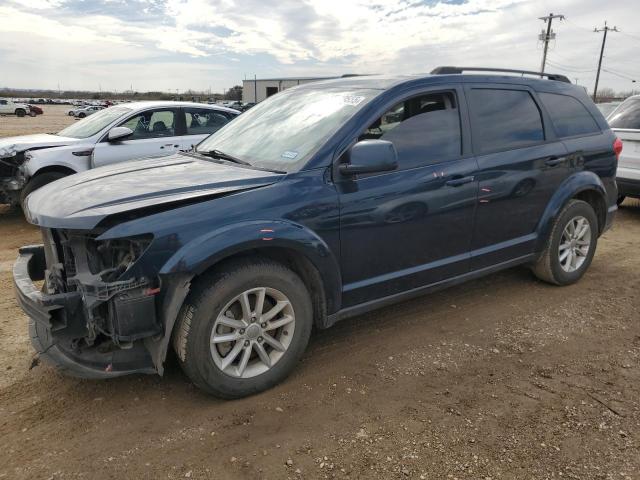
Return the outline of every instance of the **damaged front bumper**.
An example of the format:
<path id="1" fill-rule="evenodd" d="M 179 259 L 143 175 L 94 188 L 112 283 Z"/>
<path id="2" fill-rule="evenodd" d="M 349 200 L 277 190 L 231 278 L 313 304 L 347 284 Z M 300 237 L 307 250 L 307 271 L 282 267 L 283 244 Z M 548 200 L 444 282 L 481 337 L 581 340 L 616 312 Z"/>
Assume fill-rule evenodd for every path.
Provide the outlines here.
<path id="1" fill-rule="evenodd" d="M 41 281 L 49 274 L 44 245 L 35 245 L 21 248 L 13 270 L 14 282 L 17 300 L 21 307 L 30 318 L 31 343 L 42 358 L 68 374 L 84 378 L 105 378 L 134 373 L 157 373 L 150 355 L 142 341 L 114 343 L 112 339 L 98 337 L 87 343 L 86 338 L 91 338 L 86 293 L 81 289 L 59 293 L 44 293 L 45 288 L 38 288 L 34 282 Z M 125 322 L 145 313 L 139 309 L 142 294 L 137 295 L 132 291 L 120 293 L 105 301 L 114 303 L 108 307 L 113 309 L 117 321 Z M 148 310 L 149 302 L 145 298 L 144 305 Z"/>

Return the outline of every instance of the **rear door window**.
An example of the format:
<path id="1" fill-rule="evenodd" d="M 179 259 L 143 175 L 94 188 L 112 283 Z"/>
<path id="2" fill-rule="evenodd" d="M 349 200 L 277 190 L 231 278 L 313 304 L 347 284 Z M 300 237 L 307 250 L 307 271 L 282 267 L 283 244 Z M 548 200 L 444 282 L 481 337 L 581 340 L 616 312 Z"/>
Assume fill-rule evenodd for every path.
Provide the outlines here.
<path id="1" fill-rule="evenodd" d="M 523 90 L 491 89 L 471 89 L 469 96 L 474 144 L 477 153 L 484 153 L 521 148 L 543 142 L 545 138 L 541 114 L 530 92 Z"/>
<path id="2" fill-rule="evenodd" d="M 630 98 L 625 101 L 617 108 L 609 119 L 609 123 L 612 128 L 629 129 L 640 129 L 640 98 Z"/>
<path id="3" fill-rule="evenodd" d="M 600 129 L 595 120 L 582 103 L 576 99 L 570 96 L 558 94 L 544 93 L 540 92 L 538 94 L 542 103 L 549 114 L 556 134 L 560 137 L 567 137 L 595 133 L 599 133 Z"/>
<path id="4" fill-rule="evenodd" d="M 185 109 L 187 135 L 208 135 L 214 133 L 236 116 L 234 114 L 210 109 L 186 108 Z"/>

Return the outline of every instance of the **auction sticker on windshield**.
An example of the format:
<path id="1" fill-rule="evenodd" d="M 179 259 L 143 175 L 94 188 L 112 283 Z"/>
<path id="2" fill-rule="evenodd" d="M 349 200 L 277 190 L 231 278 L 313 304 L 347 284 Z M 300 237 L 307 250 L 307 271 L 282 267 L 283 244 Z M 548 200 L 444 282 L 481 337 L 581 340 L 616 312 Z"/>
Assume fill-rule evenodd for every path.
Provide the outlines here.
<path id="1" fill-rule="evenodd" d="M 281 158 L 294 159 L 298 156 L 298 152 L 294 151 L 286 151 L 281 154 Z"/>

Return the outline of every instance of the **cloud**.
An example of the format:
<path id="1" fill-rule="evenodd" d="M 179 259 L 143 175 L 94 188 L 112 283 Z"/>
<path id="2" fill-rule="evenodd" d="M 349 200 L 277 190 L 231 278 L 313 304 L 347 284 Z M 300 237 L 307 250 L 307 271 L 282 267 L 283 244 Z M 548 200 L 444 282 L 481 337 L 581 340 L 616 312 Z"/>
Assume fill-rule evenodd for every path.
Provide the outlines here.
<path id="1" fill-rule="evenodd" d="M 99 82 L 106 88 L 128 88 L 133 76 L 140 89 L 227 87 L 239 83 L 243 76 L 331 75 L 345 73 L 411 73 L 427 71 L 439 64 L 467 64 L 538 69 L 541 53 L 536 37 L 544 24 L 537 18 L 551 11 L 564 13 L 570 21 L 553 24 L 558 36 L 549 55 L 550 67 L 592 82 L 600 38 L 589 30 L 603 22 L 601 1 L 588 0 L 277 0 L 7 0 L 0 8 L 0 63 L 3 67 L 0 83 L 13 86 L 40 86 L 44 78 L 50 85 L 62 77 L 69 88 L 93 88 Z M 605 65 L 640 79 L 640 67 L 628 62 L 640 46 L 640 32 L 637 37 L 610 34 Z M 631 34 L 640 17 L 633 0 L 621 0 L 607 5 L 607 18 L 622 21 Z M 602 81 L 618 89 L 631 87 L 629 80 L 607 73 Z M 24 71 L 36 74 L 25 77 Z"/>

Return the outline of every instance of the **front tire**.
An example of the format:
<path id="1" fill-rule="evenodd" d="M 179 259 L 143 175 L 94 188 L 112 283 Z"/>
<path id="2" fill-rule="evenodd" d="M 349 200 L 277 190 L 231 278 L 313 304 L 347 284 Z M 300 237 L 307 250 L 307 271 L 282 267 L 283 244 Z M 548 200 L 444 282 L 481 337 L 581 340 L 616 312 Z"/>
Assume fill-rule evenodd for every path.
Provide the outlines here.
<path id="1" fill-rule="evenodd" d="M 173 345 L 182 368 L 196 386 L 218 397 L 230 399 L 251 395 L 270 388 L 285 379 L 297 364 L 307 346 L 313 322 L 313 311 L 309 293 L 299 276 L 281 264 L 268 260 L 253 260 L 237 261 L 221 271 L 208 274 L 198 281 L 182 307 L 173 335 Z"/>
<path id="2" fill-rule="evenodd" d="M 558 285 L 567 285 L 577 282 L 584 274 L 590 265 L 596 250 L 598 238 L 598 222 L 596 214 L 589 203 L 579 200 L 571 200 L 566 206 L 555 221 L 544 251 L 532 269 L 533 273 L 541 280 Z"/>

